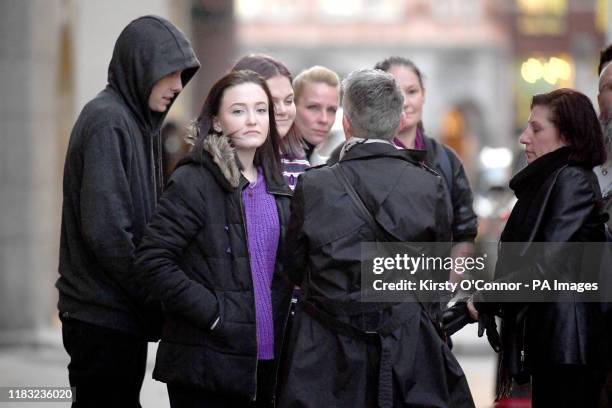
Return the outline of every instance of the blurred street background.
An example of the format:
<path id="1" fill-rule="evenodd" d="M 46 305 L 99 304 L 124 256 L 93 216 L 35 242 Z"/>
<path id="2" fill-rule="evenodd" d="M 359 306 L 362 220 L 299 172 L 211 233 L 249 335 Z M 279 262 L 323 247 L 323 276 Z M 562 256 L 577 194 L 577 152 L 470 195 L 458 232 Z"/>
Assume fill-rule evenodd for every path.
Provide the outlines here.
<path id="1" fill-rule="evenodd" d="M 426 98 L 423 123 L 427 134 L 451 146 L 462 158 L 475 195 L 475 208 L 480 219 L 480 242 L 496 242 L 513 202 L 506 183 L 523 163 L 518 137 L 528 118 L 531 95 L 561 87 L 574 87 L 596 100 L 599 50 L 612 40 L 612 0 L 102 0 L 0 0 L 0 281 L 0 386 L 67 386 L 67 357 L 61 345 L 61 332 L 56 306 L 56 290 L 63 163 L 71 127 L 84 104 L 104 87 L 113 45 L 122 28 L 138 15 L 157 14 L 174 21 L 191 40 L 203 67 L 172 107 L 164 137 L 164 151 L 167 175 L 187 148 L 183 140 L 185 126 L 196 117 L 211 84 L 244 53 L 263 52 L 282 60 L 295 74 L 315 64 L 329 67 L 343 77 L 356 68 L 368 68 L 389 55 L 410 57 L 425 75 Z M 467 374 L 478 407 L 492 407 L 496 360 L 485 340 L 477 338 L 473 325 L 458 333 L 454 350 Z M 142 400 L 144 407 L 168 407 L 165 386 L 150 379 L 155 351 L 152 344 Z"/>

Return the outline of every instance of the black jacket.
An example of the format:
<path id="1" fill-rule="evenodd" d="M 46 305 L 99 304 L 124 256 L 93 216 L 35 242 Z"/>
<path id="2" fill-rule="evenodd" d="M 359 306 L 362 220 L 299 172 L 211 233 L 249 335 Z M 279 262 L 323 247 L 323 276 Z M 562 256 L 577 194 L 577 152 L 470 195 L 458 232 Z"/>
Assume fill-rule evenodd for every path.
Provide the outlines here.
<path id="1" fill-rule="evenodd" d="M 294 282 L 301 287 L 302 300 L 298 303 L 282 366 L 279 406 L 284 407 L 298 406 L 309 407 L 333 406 L 338 407 L 393 406 L 474 407 L 464 375 L 450 351 L 440 338 L 419 303 L 409 302 L 377 310 L 369 310 L 370 305 L 361 302 L 361 242 L 376 241 L 374 233 L 356 209 L 330 167 L 323 166 L 309 170 L 302 174 L 295 191 L 288 234 L 286 271 Z M 387 143 L 374 143 L 353 146 L 340 161 L 350 182 L 382 228 L 397 241 L 449 241 L 450 212 L 446 189 L 440 176 L 422 167 L 403 151 Z M 389 331 L 373 342 L 341 332 L 345 325 L 371 331 L 380 328 Z M 364 310 L 343 313 L 348 309 L 360 309 Z"/>
<path id="2" fill-rule="evenodd" d="M 477 234 L 478 224 L 478 220 L 473 208 L 473 194 L 462 163 L 453 150 L 447 146 L 439 142 L 434 139 L 424 135 L 424 139 L 426 147 L 426 154 L 424 162 L 443 176 L 446 182 L 451 198 L 453 218 L 452 221 L 452 238 L 453 242 L 473 242 Z"/>
<path id="3" fill-rule="evenodd" d="M 426 148 L 424 152 L 419 150 L 408 150 L 413 158 L 424 163 L 442 176 L 444 180 L 451 200 L 453 217 L 451 225 L 453 242 L 473 242 L 477 234 L 478 220 L 473 210 L 473 194 L 462 163 L 452 149 L 430 137 L 423 135 Z M 332 165 L 337 162 L 344 143 L 335 149 L 331 154 L 327 164 Z"/>
<path id="4" fill-rule="evenodd" d="M 180 162 L 160 200 L 156 213 L 148 227 L 137 252 L 138 281 L 146 290 L 152 299 L 163 301 L 165 318 L 153 375 L 155 379 L 171 384 L 201 388 L 205 390 L 254 398 L 256 391 L 257 350 L 255 304 L 241 191 L 249 184 L 240 173 L 226 138 L 208 135 L 202 158 L 193 156 Z M 282 330 L 286 321 L 292 289 L 282 280 L 281 259 L 284 228 L 288 219 L 291 192 L 284 182 L 276 183 L 264 165 L 268 192 L 275 197 L 281 228 L 276 268 L 272 285 L 273 312 L 275 323 L 275 356 L 279 355 L 282 342 Z M 210 330 L 217 317 L 220 321 Z"/>
<path id="5" fill-rule="evenodd" d="M 156 194 L 153 151 L 165 114 L 152 112 L 148 107 L 148 98 L 155 83 L 163 77 L 178 70 L 183 70 L 182 79 L 185 86 L 200 66 L 186 37 L 169 22 L 159 17 L 147 16 L 133 21 L 123 31 L 117 41 L 109 68 L 107 87 L 84 107 L 71 133 L 64 169 L 62 217 L 59 267 L 60 277 L 56 284 L 59 291 L 59 308 L 62 318 L 72 318 L 142 336 L 147 331 L 141 293 L 130 280 L 134 272 L 134 251 L 155 208 Z"/>
<path id="6" fill-rule="evenodd" d="M 594 174 L 591 170 L 569 163 L 567 159 L 569 152 L 566 148 L 561 148 L 540 158 L 516 175 L 510 183 L 518 198 L 501 238 L 500 251 L 495 274 L 496 280 L 516 282 L 532 279 L 547 279 L 551 281 L 562 276 L 570 278 L 572 282 L 592 281 L 578 275 L 582 269 L 574 253 L 565 253 L 561 244 L 550 245 L 544 251 L 541 243 L 588 242 L 601 242 L 605 240 L 600 191 Z M 558 302 L 520 304 L 514 303 L 477 303 L 478 307 L 491 310 L 500 307 L 503 313 L 502 326 L 503 355 L 498 390 L 500 395 L 506 393 L 510 376 L 514 376 L 519 382 L 528 380 L 528 374 L 539 367 L 551 367 L 561 364 L 598 366 L 604 364 L 603 321 L 600 305 L 595 302 L 581 302 L 571 295 L 561 295 Z M 478 291 L 474 296 L 476 302 L 486 302 L 492 300 L 492 293 Z M 507 241 L 516 244 L 504 245 Z"/>

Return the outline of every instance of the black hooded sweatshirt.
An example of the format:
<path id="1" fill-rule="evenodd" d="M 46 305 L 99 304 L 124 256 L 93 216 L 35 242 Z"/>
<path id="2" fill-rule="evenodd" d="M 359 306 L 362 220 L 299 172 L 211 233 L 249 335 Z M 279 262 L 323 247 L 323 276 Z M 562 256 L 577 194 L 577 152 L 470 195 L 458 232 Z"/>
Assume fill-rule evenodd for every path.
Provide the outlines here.
<path id="1" fill-rule="evenodd" d="M 71 133 L 64 169 L 62 218 L 59 269 L 60 277 L 55 286 L 60 290 L 58 307 L 62 318 L 71 318 L 141 336 L 151 334 L 155 324 L 155 315 L 148 312 L 143 302 L 144 294 L 133 281 L 135 248 L 141 240 L 144 228 L 154 213 L 157 193 L 161 180 L 155 177 L 154 148 L 160 146 L 160 127 L 170 106 L 164 113 L 152 112 L 147 105 L 154 84 L 168 74 L 181 70 L 183 87 L 192 78 L 200 65 L 186 36 L 171 23 L 161 17 L 145 16 L 132 21 L 122 32 L 117 40 L 109 67 L 107 87 L 83 108 Z"/>

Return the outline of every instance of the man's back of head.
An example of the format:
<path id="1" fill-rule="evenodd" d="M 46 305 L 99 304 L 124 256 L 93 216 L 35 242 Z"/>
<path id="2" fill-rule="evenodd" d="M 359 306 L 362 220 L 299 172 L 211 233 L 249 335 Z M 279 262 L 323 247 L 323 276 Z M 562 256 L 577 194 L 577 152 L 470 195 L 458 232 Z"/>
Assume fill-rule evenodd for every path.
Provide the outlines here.
<path id="1" fill-rule="evenodd" d="M 608 157 L 607 164 L 608 168 L 612 162 L 612 64 L 610 63 L 612 60 L 612 44 L 611 44 L 601 51 L 600 57 L 599 72 L 598 95 L 597 94 L 600 114 L 599 115 L 600 121 L 604 129 L 604 139 L 606 146 Z"/>
<path id="2" fill-rule="evenodd" d="M 342 82 L 344 116 L 343 120 L 346 136 L 367 139 L 380 139 L 391 140 L 395 135 L 402 117 L 404 98 L 402 93 L 392 75 L 380 70 L 366 69 L 351 72 L 347 78 Z"/>
<path id="3" fill-rule="evenodd" d="M 593 169 L 598 179 L 604 201 L 604 208 L 610 217 L 607 224 L 610 232 L 612 229 L 612 171 L 610 170 L 612 167 L 612 63 L 612 44 L 610 44 L 600 51 L 600 57 L 598 69 L 599 76 L 598 93 L 597 97 L 599 109 L 599 118 L 603 128 L 604 134 L 604 141 L 607 153 L 607 161 L 600 166 L 597 166 Z"/>
<path id="4" fill-rule="evenodd" d="M 598 68 L 598 74 L 600 75 L 603 70 L 608 64 L 612 59 L 612 44 L 610 44 L 600 51 L 600 58 Z"/>

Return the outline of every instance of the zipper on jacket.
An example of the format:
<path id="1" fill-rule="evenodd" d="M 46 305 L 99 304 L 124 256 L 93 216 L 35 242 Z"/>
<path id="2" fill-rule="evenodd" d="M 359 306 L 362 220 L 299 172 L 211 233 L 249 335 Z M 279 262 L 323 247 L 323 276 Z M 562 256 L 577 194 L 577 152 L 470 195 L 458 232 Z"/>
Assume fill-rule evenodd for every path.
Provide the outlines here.
<path id="1" fill-rule="evenodd" d="M 247 252 L 246 250 L 249 265 L 249 269 L 251 276 L 251 280 L 253 295 L 253 309 L 256 315 L 256 302 L 255 297 L 254 286 L 252 282 L 253 278 L 251 267 L 251 260 L 248 241 L 248 232 L 245 213 L 243 200 L 242 195 L 243 190 L 241 188 L 238 192 L 238 200 L 239 198 L 241 216 L 243 229 L 245 235 Z M 257 319 L 255 314 L 255 328 L 256 350 L 255 366 L 254 383 L 255 385 L 252 396 L 251 401 L 256 401 L 257 395 L 257 382 L 258 360 L 257 328 Z"/>
<path id="2" fill-rule="evenodd" d="M 273 406 L 276 406 L 276 399 L 278 380 L 278 371 L 280 367 L 280 361 L 282 354 L 284 343 L 286 342 L 285 335 L 286 328 L 290 317 L 292 305 L 295 303 L 297 304 L 297 298 L 294 303 L 294 300 L 292 295 L 290 301 L 288 304 L 284 321 L 281 327 L 281 330 L 283 334 L 281 343 L 279 349 L 279 355 L 275 357 L 274 382 L 273 387 L 272 402 Z M 280 229 L 282 232 L 283 227 L 281 223 L 283 218 L 281 213 L 282 209 L 275 201 L 279 218 L 279 223 Z M 284 234 L 279 234 L 279 242 L 277 250 L 277 257 L 283 241 L 285 243 L 286 234 L 286 230 Z M 292 194 L 281 192 L 273 192 L 272 195 L 289 196 L 287 197 L 292 198 Z M 291 289 L 293 296 L 293 286 Z"/>
<path id="3" fill-rule="evenodd" d="M 246 219 L 243 200 L 242 199 L 242 188 L 239 192 L 239 199 L 242 223 L 246 240 L 247 254 L 247 258 L 249 262 L 249 269 L 251 273 L 251 283 L 253 278 L 251 267 L 251 259 L 248 244 L 248 232 Z M 255 386 L 252 401 L 256 401 L 257 397 L 257 391 L 258 351 L 256 353 L 254 382 Z M 293 194 L 281 192 L 267 192 L 272 195 L 283 195 L 291 198 Z M 253 292 L 253 309 L 256 314 L 256 303 L 254 290 L 254 286 L 252 286 Z M 255 317 L 255 338 L 257 343 L 257 321 Z M 282 218 L 280 214 L 278 214 L 279 218 L 279 229 Z M 282 238 L 279 233 L 279 247 Z M 275 376 L 278 369 L 278 364 L 276 364 L 275 373 Z M 288 320 L 288 315 L 284 324 L 285 328 Z M 274 388 L 276 388 L 276 378 L 275 380 Z M 272 396 L 274 403 L 275 395 Z M 277 206 L 277 212 L 278 210 L 278 204 Z M 276 205 L 276 198 L 275 203 Z M 289 308 L 290 309 L 290 303 Z"/>
<path id="4" fill-rule="evenodd" d="M 280 359 L 282 356 L 283 346 L 286 341 L 285 337 L 285 333 L 290 316 L 293 303 L 297 304 L 297 300 L 294 302 L 293 297 L 290 301 L 286 311 L 286 316 L 282 325 L 283 339 L 279 348 L 279 355 L 275 356 L 274 381 L 273 387 L 272 400 L 273 406 L 276 406 L 276 400 L 277 390 L 276 390 L 278 383 L 278 373 L 280 366 Z"/>
<path id="5" fill-rule="evenodd" d="M 157 130 L 154 136 L 154 141 L 153 145 L 155 150 L 157 153 L 157 160 L 153 164 L 155 170 L 156 178 L 156 201 L 158 201 L 161 196 L 163 192 L 164 184 L 164 179 L 163 156 L 163 143 L 162 139 L 161 130 Z"/>
<path id="6" fill-rule="evenodd" d="M 155 149 L 154 144 L 155 146 L 155 134 L 151 134 L 150 141 L 150 149 L 149 147 L 150 155 L 150 162 L 151 170 L 149 173 L 151 176 L 154 189 L 154 198 L 155 208 L 157 203 L 159 196 L 156 172 L 155 155 L 154 151 Z"/>
<path id="7" fill-rule="evenodd" d="M 526 345 L 525 341 L 526 331 L 526 321 L 527 317 L 526 315 L 523 321 L 522 334 L 522 341 L 520 355 L 521 370 L 523 371 L 525 370 L 526 354 Z"/>

